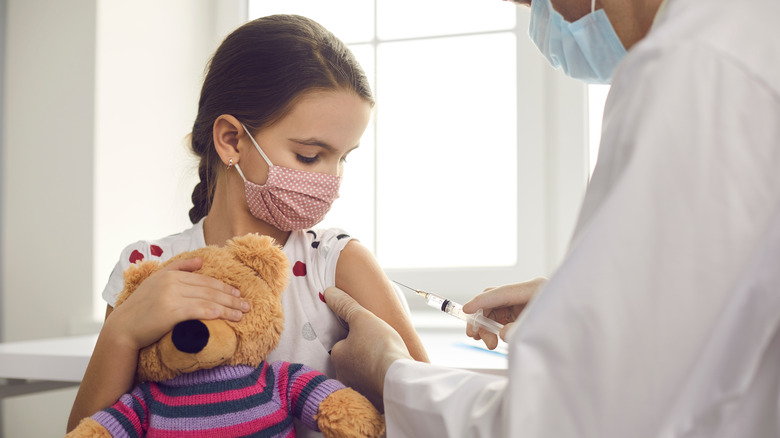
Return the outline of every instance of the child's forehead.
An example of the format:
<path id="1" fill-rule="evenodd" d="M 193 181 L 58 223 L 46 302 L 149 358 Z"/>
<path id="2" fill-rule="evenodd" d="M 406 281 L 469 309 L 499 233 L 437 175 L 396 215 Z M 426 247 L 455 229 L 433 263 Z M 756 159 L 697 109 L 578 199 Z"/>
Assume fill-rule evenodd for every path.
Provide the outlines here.
<path id="1" fill-rule="evenodd" d="M 371 104 L 353 92 L 339 89 L 340 90 L 312 91 L 305 93 L 295 101 L 288 112 L 280 119 L 260 132 L 258 138 L 280 137 L 286 139 L 298 140 L 320 146 L 346 151 L 351 150 L 360 143 L 360 139 L 365 131 L 371 114 Z"/>

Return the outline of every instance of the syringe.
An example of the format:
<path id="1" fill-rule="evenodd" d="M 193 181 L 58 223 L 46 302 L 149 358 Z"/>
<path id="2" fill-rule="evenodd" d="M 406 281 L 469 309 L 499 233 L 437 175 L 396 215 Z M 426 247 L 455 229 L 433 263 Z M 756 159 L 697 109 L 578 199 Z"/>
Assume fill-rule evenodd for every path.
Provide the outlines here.
<path id="1" fill-rule="evenodd" d="M 469 323 L 477 329 L 482 328 L 498 335 L 503 325 L 483 315 L 482 308 L 473 314 L 468 314 L 463 311 L 461 305 L 436 294 L 415 289 L 393 280 L 393 281 L 401 286 L 411 290 L 425 299 L 428 305 Z"/>

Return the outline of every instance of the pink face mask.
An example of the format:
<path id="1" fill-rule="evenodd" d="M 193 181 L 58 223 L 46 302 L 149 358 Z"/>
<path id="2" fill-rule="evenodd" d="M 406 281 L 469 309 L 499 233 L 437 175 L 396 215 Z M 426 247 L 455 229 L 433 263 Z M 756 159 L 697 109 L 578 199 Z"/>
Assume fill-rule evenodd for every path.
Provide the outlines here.
<path id="1" fill-rule="evenodd" d="M 299 170 L 273 165 L 253 137 L 248 135 L 258 151 L 269 166 L 268 177 L 264 186 L 254 183 L 246 179 L 238 164 L 234 165 L 244 181 L 247 203 L 253 216 L 270 224 L 283 231 L 301 230 L 309 228 L 320 222 L 329 210 L 333 201 L 338 198 L 341 177 L 327 174 Z M 245 132 L 250 132 L 244 127 Z"/>

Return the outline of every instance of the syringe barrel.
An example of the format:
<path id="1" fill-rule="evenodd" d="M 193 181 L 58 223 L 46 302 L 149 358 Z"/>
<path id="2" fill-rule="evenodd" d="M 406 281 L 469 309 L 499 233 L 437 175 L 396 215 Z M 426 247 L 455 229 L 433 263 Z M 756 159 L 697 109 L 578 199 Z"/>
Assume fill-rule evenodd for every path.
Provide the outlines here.
<path id="1" fill-rule="evenodd" d="M 428 305 L 465 321 L 468 321 L 468 316 L 462 311 L 462 307 L 461 305 L 450 300 L 429 292 L 425 298 Z"/>
<path id="2" fill-rule="evenodd" d="M 476 313 L 468 315 L 469 317 L 469 323 L 478 329 L 484 329 L 498 335 L 504 325 L 487 317 L 483 315 L 482 309 L 479 309 Z"/>
<path id="3" fill-rule="evenodd" d="M 473 314 L 466 314 L 462 309 L 462 305 L 440 296 L 432 293 L 428 293 L 425 298 L 428 305 L 460 319 L 468 323 L 477 328 L 483 328 L 497 335 L 503 326 L 503 325 L 483 315 L 481 309 L 477 312 Z"/>

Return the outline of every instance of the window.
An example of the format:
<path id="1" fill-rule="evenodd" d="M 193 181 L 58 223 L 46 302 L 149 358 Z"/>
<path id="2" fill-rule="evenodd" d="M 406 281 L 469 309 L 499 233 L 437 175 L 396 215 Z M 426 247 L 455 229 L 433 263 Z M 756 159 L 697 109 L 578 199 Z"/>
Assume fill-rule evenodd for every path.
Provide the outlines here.
<path id="1" fill-rule="evenodd" d="M 277 13 L 300 14 L 318 21 L 350 46 L 369 76 L 378 102 L 370 127 L 347 165 L 341 195 L 323 225 L 345 228 L 371 249 L 392 279 L 464 301 L 487 287 L 548 274 L 558 257 L 573 224 L 573 218 L 550 220 L 550 214 L 573 215 L 551 209 L 550 197 L 571 199 L 576 208 L 588 177 L 586 171 L 575 175 L 558 168 L 555 148 L 549 148 L 549 132 L 556 106 L 545 104 L 551 93 L 564 100 L 570 95 L 585 98 L 581 85 L 561 89 L 547 79 L 556 75 L 546 64 L 527 36 L 528 10 L 503 1 L 454 0 L 341 0 L 324 3 L 316 0 L 248 0 L 248 19 Z M 584 123 L 572 129 L 583 134 L 573 147 L 583 150 L 574 158 L 586 170 Z M 573 195 L 564 195 L 569 181 L 574 181 Z M 572 116 L 585 119 L 583 109 Z M 550 179 L 557 171 L 566 176 Z"/>

